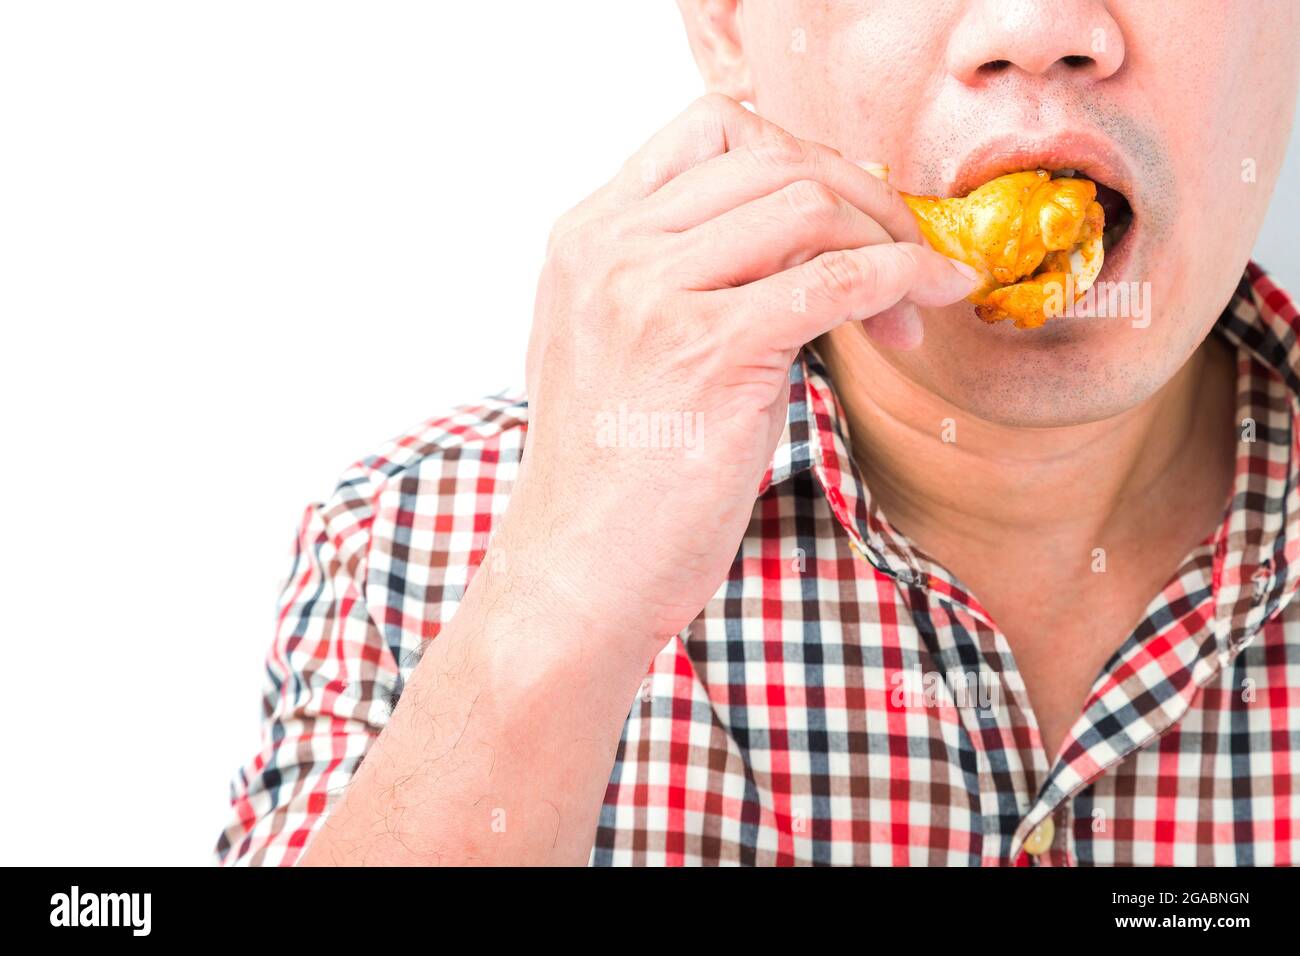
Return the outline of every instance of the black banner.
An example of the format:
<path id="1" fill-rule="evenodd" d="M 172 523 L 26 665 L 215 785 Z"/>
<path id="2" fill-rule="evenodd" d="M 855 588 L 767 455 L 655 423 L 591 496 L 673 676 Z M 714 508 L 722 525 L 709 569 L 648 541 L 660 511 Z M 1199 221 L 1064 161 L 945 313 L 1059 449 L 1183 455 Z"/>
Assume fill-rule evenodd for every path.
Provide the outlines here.
<path id="1" fill-rule="evenodd" d="M 869 934 L 881 928 L 915 935 L 917 943 L 952 944 L 1058 938 L 1064 933 L 1108 931 L 1152 937 L 1169 930 L 1224 939 L 1255 929 L 1293 931 L 1299 909 L 1296 902 L 1300 881 L 1290 869 L 894 870 L 639 871 L 551 870 L 61 869 L 9 870 L 4 907 L 7 925 L 17 931 L 124 940 L 195 940 L 215 934 L 214 943 L 269 952 L 282 945 L 299 953 L 304 942 L 390 944 L 409 938 L 437 945 L 455 931 L 492 941 L 523 932 L 527 938 L 579 938 L 596 925 L 675 945 L 694 932 L 709 940 L 773 939 L 774 934 L 840 929 Z"/>

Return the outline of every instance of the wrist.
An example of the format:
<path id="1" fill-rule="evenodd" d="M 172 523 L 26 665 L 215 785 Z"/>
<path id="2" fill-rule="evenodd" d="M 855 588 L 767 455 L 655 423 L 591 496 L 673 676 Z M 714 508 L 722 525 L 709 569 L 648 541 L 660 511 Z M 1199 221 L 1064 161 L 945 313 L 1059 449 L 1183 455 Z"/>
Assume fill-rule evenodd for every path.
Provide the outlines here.
<path id="1" fill-rule="evenodd" d="M 592 680 L 611 689 L 627 685 L 632 699 L 654 657 L 667 641 L 621 621 L 616 610 L 607 612 L 591 599 L 564 560 L 535 545 L 510 547 L 510 535 L 494 535 L 493 543 L 476 572 L 452 623 L 461 622 L 476 664 L 484 667 L 497 679 L 528 686 L 558 680 L 571 686 Z"/>

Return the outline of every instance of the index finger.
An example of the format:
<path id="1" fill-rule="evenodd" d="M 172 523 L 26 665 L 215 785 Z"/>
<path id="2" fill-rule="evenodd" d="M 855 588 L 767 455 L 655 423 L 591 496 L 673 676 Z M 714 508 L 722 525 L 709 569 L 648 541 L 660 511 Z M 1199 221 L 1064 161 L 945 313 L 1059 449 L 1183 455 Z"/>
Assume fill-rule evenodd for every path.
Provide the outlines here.
<path id="1" fill-rule="evenodd" d="M 820 182 L 879 223 L 898 242 L 922 242 L 918 221 L 899 194 L 878 173 L 882 168 L 878 164 L 853 162 L 829 147 L 779 131 L 755 142 L 736 145 L 733 149 L 677 176 L 643 201 L 648 223 L 672 233 L 687 230 L 749 202 L 804 180 Z"/>
<path id="2" fill-rule="evenodd" d="M 763 341 L 766 345 L 784 350 L 795 349 L 846 321 L 871 319 L 905 298 L 919 305 L 936 306 L 951 304 L 969 295 L 979 280 L 972 268 L 947 258 L 923 244 L 892 242 L 855 249 L 832 250 L 792 268 L 739 287 L 700 293 L 718 304 L 719 312 L 735 324 L 736 334 Z"/>

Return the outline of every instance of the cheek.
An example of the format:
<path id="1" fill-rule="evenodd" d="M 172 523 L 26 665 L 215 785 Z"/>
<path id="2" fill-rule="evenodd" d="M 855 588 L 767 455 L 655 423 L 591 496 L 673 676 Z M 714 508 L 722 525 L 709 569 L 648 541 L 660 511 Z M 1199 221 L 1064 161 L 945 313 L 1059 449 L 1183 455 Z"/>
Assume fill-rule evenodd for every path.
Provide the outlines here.
<path id="1" fill-rule="evenodd" d="M 745 38 L 754 81 L 755 105 L 760 113 L 796 135 L 834 147 L 856 158 L 881 160 L 899 155 L 927 99 L 926 91 L 943 69 L 946 31 L 942 24 L 952 4 L 945 0 L 914 2 L 899 0 L 844 0 L 834 3 L 765 3 L 761 33 Z"/>
<path id="2" fill-rule="evenodd" d="M 1221 197 L 1204 201 L 1192 196 L 1183 206 L 1177 229 L 1158 245 L 1145 251 L 1146 262 L 1137 278 L 1151 280 L 1154 312 L 1159 322 L 1210 326 L 1227 302 L 1240 279 L 1249 256 L 1258 224 L 1253 213 Z"/>
<path id="3" fill-rule="evenodd" d="M 1154 321 L 1145 339 L 1148 360 L 1155 345 L 1163 352 L 1185 352 L 1186 335 L 1207 332 L 1237 285 L 1268 206 L 1270 191 L 1283 157 L 1285 119 L 1294 103 L 1295 62 L 1284 51 L 1294 46 L 1297 21 L 1283 25 L 1249 13 L 1253 3 L 1199 0 L 1162 5 L 1133 1 L 1112 4 L 1112 10 L 1129 40 L 1125 73 L 1115 79 L 1114 110 L 1099 117 L 1136 156 L 1138 179 L 1150 186 L 1141 254 L 1132 264 L 1131 279 L 1151 282 Z"/>
<path id="4" fill-rule="evenodd" d="M 1245 130 L 1234 121 L 1224 121 L 1224 136 L 1204 137 L 1205 118 L 1194 127 L 1169 130 L 1167 141 L 1174 172 L 1172 187 L 1177 197 L 1169 203 L 1169 217 L 1154 226 L 1134 267 L 1135 279 L 1151 281 L 1154 312 L 1159 322 L 1208 328 L 1232 295 L 1252 250 L 1268 206 L 1271 189 L 1281 157 L 1274 144 L 1281 141 L 1274 122 Z"/>
<path id="5" fill-rule="evenodd" d="M 1167 221 L 1153 222 L 1151 260 L 1154 276 L 1206 290 L 1221 289 L 1224 277 L 1240 274 L 1266 212 L 1272 187 L 1284 157 L 1286 121 L 1294 107 L 1296 74 L 1295 49 L 1300 22 L 1300 4 L 1284 3 L 1272 18 L 1260 16 L 1254 0 L 1185 0 L 1169 6 L 1130 0 L 1115 5 L 1131 41 L 1127 78 L 1121 86 L 1124 111 L 1136 116 L 1149 116 L 1167 159 L 1169 176 L 1158 175 L 1156 188 L 1169 194 L 1154 201 L 1170 214 Z"/>
<path id="6" fill-rule="evenodd" d="M 927 93 L 945 58 L 938 32 L 924 29 L 904 16 L 897 23 L 877 24 L 878 17 L 862 21 L 840 38 L 833 51 L 840 82 L 832 88 L 830 120 L 842 141 L 871 148 L 896 163 L 909 152 L 908 145 L 928 97 Z M 870 82 L 853 81 L 854 76 L 870 77 Z"/>

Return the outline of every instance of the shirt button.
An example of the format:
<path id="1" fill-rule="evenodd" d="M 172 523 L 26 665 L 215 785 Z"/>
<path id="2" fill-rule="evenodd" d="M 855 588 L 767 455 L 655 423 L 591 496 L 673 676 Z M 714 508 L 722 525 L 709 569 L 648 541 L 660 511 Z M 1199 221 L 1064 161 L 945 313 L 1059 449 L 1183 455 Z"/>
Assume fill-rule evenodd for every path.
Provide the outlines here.
<path id="1" fill-rule="evenodd" d="M 1055 827 L 1052 817 L 1048 816 L 1029 834 L 1023 845 L 1024 851 L 1032 856 L 1039 856 L 1048 850 L 1054 841 Z"/>

